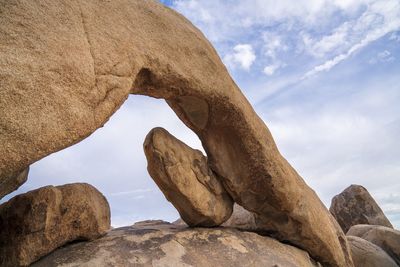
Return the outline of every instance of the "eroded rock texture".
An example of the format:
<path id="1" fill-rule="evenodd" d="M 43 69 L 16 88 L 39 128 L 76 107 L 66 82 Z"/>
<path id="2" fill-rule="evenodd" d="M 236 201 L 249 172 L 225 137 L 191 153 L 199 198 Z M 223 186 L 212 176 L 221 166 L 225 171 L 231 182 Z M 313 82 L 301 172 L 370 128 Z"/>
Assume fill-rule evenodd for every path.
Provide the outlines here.
<path id="1" fill-rule="evenodd" d="M 331 204 L 330 211 L 342 228 L 345 233 L 354 225 L 363 224 L 380 225 L 392 228 L 394 228 L 381 209 L 370 194 L 363 186 L 357 185 L 351 185 L 342 192 L 333 198 Z"/>
<path id="2" fill-rule="evenodd" d="M 351 227 L 347 233 L 348 236 L 356 236 L 366 240 L 380 247 L 400 266 L 400 231 L 390 228 L 382 226 L 372 225 L 356 225 Z"/>
<path id="3" fill-rule="evenodd" d="M 222 226 L 227 227 L 231 227 L 244 230 L 252 231 L 261 230 L 257 227 L 256 220 L 256 215 L 253 213 L 248 211 L 239 205 L 235 203 L 231 217 L 224 223 L 223 222 Z"/>
<path id="4" fill-rule="evenodd" d="M 69 242 L 76 240 L 89 240 L 97 238 L 105 234 L 110 227 L 110 211 L 108 203 L 102 194 L 89 184 L 69 184 L 61 186 L 48 186 L 19 195 L 13 198 L 0 206 L 0 266 L 7 267 L 26 266 L 59 247 Z"/>
<path id="5" fill-rule="evenodd" d="M 280 154 L 269 131 L 231 78 L 216 52 L 200 31 L 182 16 L 154 1 L 126 0 L 104 1 L 60 1 L 0 0 L 0 156 L 0 180 L 13 176 L 30 164 L 51 153 L 79 142 L 104 124 L 126 99 L 129 93 L 146 95 L 165 99 L 181 120 L 198 135 L 206 151 L 211 169 L 220 176 L 226 189 L 238 204 L 264 218 L 263 224 L 276 238 L 290 242 L 306 250 L 316 258 L 330 266 L 352 266 L 351 259 L 345 236 L 315 193 Z"/>
<path id="6" fill-rule="evenodd" d="M 84 267 L 121 266 L 145 266 L 162 267 L 169 266 L 192 267 L 229 266 L 241 266 L 245 267 L 256 266 L 314 267 L 318 265 L 311 259 L 307 253 L 297 248 L 279 242 L 273 239 L 260 236 L 254 233 L 244 232 L 233 229 L 227 229 L 215 228 L 211 229 L 201 228 L 186 228 L 159 221 L 140 222 L 133 226 L 114 229 L 105 236 L 92 242 L 78 243 L 62 247 L 31 266 L 35 267 L 76 266 Z"/>
<path id="7" fill-rule="evenodd" d="M 353 262 L 355 267 L 399 267 L 388 254 L 383 250 L 379 247 L 364 239 L 358 237 L 352 236 L 346 236 L 349 243 L 351 250 Z"/>
<path id="8" fill-rule="evenodd" d="M 12 192 L 16 190 L 23 184 L 27 181 L 28 176 L 29 172 L 29 167 L 20 172 L 17 176 L 15 176 L 7 177 L 2 180 L 0 180 L 0 199 Z"/>
<path id="9" fill-rule="evenodd" d="M 176 207 L 182 218 L 189 226 L 218 226 L 229 218 L 232 214 L 233 202 L 231 198 L 225 190 L 216 176 L 209 168 L 207 162 L 207 158 L 203 155 L 201 151 L 193 149 L 177 139 L 164 129 L 160 128 L 155 128 L 149 132 L 144 143 L 144 149 L 148 163 L 148 172 L 169 201 Z"/>

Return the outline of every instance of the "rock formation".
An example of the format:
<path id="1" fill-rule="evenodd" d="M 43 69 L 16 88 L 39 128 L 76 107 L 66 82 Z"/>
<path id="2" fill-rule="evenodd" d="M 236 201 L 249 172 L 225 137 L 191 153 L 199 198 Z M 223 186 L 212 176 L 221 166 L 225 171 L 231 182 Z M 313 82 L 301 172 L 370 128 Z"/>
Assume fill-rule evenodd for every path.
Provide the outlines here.
<path id="1" fill-rule="evenodd" d="M 108 204 L 103 195 L 93 187 L 87 184 L 69 184 L 62 186 L 48 186 L 19 195 L 13 198 L 0 206 L 0 266 L 5 267 L 27 266 L 57 248 L 69 242 L 76 240 L 90 240 L 105 234 L 110 227 L 110 212 Z"/>
<path id="2" fill-rule="evenodd" d="M 92 242 L 78 243 L 61 248 L 32 265 L 34 267 L 77 266 L 83 267 L 122 266 L 151 266 L 158 267 L 167 266 L 198 267 L 221 266 L 261 266 L 308 267 L 318 266 L 307 253 L 297 248 L 279 242 L 271 238 L 263 237 L 253 233 L 239 231 L 234 229 L 208 228 L 186 228 L 159 221 L 153 222 L 149 221 L 136 224 L 131 227 L 125 227 L 114 229 L 105 236 Z"/>
<path id="3" fill-rule="evenodd" d="M 383 250 L 379 247 L 361 238 L 353 236 L 346 236 L 349 243 L 351 250 L 353 262 L 355 267 L 399 267 L 388 254 Z"/>
<path id="4" fill-rule="evenodd" d="M 333 198 L 331 204 L 330 211 L 342 228 L 345 233 L 349 230 L 352 225 L 363 224 L 380 225 L 393 228 L 391 224 L 381 209 L 366 189 L 359 185 L 351 185 L 342 192 Z"/>
<path id="5" fill-rule="evenodd" d="M 400 231 L 390 228 L 382 226 L 374 225 L 356 225 L 351 227 L 347 233 L 348 236 L 356 236 L 366 240 L 380 247 L 400 266 Z"/>
<path id="6" fill-rule="evenodd" d="M 315 193 L 280 154 L 267 127 L 258 116 L 232 79 L 214 49 L 201 32 L 182 16 L 155 1 L 127 0 L 103 1 L 50 1 L 0 0 L 0 122 L 0 182 L 8 177 L 17 176 L 17 172 L 43 157 L 80 141 L 102 126 L 124 101 L 129 93 L 146 95 L 165 99 L 181 120 L 199 136 L 207 154 L 210 167 L 221 179 L 227 191 L 238 204 L 260 216 L 265 227 L 275 237 L 302 248 L 328 266 L 352 266 L 349 250 L 345 236 Z"/>
<path id="7" fill-rule="evenodd" d="M 0 199 L 1 199 L 8 194 L 16 190 L 23 184 L 27 181 L 28 176 L 29 172 L 29 167 L 20 172 L 17 176 L 6 177 L 2 180 L 0 180 Z"/>
<path id="8" fill-rule="evenodd" d="M 231 198 L 225 190 L 216 176 L 208 167 L 207 160 L 200 151 L 193 149 L 174 137 L 164 129 L 160 128 L 155 128 L 148 134 L 144 143 L 144 149 L 148 163 L 148 170 L 151 176 L 166 197 L 176 208 L 180 214 L 182 219 L 190 226 L 218 226 L 229 218 L 232 213 L 233 203 Z"/>

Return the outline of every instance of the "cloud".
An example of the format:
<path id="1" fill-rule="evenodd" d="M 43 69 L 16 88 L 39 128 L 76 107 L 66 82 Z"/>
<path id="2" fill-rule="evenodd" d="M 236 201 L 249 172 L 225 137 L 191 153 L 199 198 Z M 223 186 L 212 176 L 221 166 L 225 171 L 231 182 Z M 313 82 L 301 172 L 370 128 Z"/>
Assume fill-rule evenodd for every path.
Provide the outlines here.
<path id="1" fill-rule="evenodd" d="M 273 75 L 275 72 L 279 67 L 279 65 L 274 64 L 272 65 L 265 66 L 263 70 L 264 74 L 265 74 L 269 76 Z"/>
<path id="2" fill-rule="evenodd" d="M 250 44 L 237 44 L 233 49 L 233 53 L 229 54 L 227 54 L 224 58 L 224 62 L 229 66 L 234 67 L 238 65 L 243 69 L 248 71 L 255 60 L 256 56 L 252 47 Z"/>

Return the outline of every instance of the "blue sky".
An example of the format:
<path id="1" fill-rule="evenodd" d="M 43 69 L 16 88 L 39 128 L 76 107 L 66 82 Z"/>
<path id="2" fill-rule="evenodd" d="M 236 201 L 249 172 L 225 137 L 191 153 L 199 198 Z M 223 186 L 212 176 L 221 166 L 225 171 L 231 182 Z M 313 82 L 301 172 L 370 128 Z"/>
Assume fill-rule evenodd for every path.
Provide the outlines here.
<path id="1" fill-rule="evenodd" d="M 296 1 L 242 0 L 173 0 L 162 2 L 181 13 L 199 27 L 215 47 L 234 79 L 253 105 L 257 112 L 269 127 L 282 153 L 329 207 L 331 198 L 351 184 L 360 184 L 366 187 L 381 206 L 396 227 L 400 227 L 400 0 L 371 1 L 367 0 L 300 0 Z M 167 202 L 147 173 L 142 144 L 146 134 L 154 127 L 162 126 L 192 147 L 201 148 L 200 142 L 195 135 L 180 122 L 164 101 L 140 96 L 131 96 L 105 126 L 80 143 L 43 159 L 32 166 L 29 180 L 17 193 L 28 191 L 49 184 L 55 185 L 79 181 L 91 183 L 106 195 L 112 209 L 112 222 L 114 226 L 128 225 L 142 219 L 157 219 L 174 220 L 179 216 L 174 208 Z"/>

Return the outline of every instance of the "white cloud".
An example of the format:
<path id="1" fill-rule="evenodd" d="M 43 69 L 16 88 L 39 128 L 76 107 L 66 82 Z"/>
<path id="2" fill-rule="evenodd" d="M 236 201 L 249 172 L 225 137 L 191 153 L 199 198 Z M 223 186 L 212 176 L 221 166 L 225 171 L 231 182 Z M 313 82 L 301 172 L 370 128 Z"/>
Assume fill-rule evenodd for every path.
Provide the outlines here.
<path id="1" fill-rule="evenodd" d="M 396 41 L 396 42 L 400 42 L 400 36 L 399 32 L 394 32 L 394 34 L 393 32 L 389 38 L 389 40 Z"/>
<path id="2" fill-rule="evenodd" d="M 276 65 L 275 64 L 271 65 L 265 66 L 263 70 L 264 74 L 268 75 L 269 76 L 273 75 L 275 72 L 279 67 L 279 65 Z"/>
<path id="3" fill-rule="evenodd" d="M 234 67 L 238 65 L 243 69 L 245 70 L 249 70 L 256 58 L 256 56 L 252 47 L 250 44 L 237 44 L 233 49 L 233 53 L 227 54 L 224 58 L 225 63 L 229 66 Z"/>
<path id="4" fill-rule="evenodd" d="M 262 37 L 262 38 L 264 42 L 264 46 L 263 47 L 265 56 L 274 59 L 277 57 L 277 53 L 280 51 L 286 51 L 288 50 L 288 46 L 283 42 L 282 38 L 283 37 L 278 34 L 273 32 L 267 32 L 269 31 L 263 32 Z"/>

